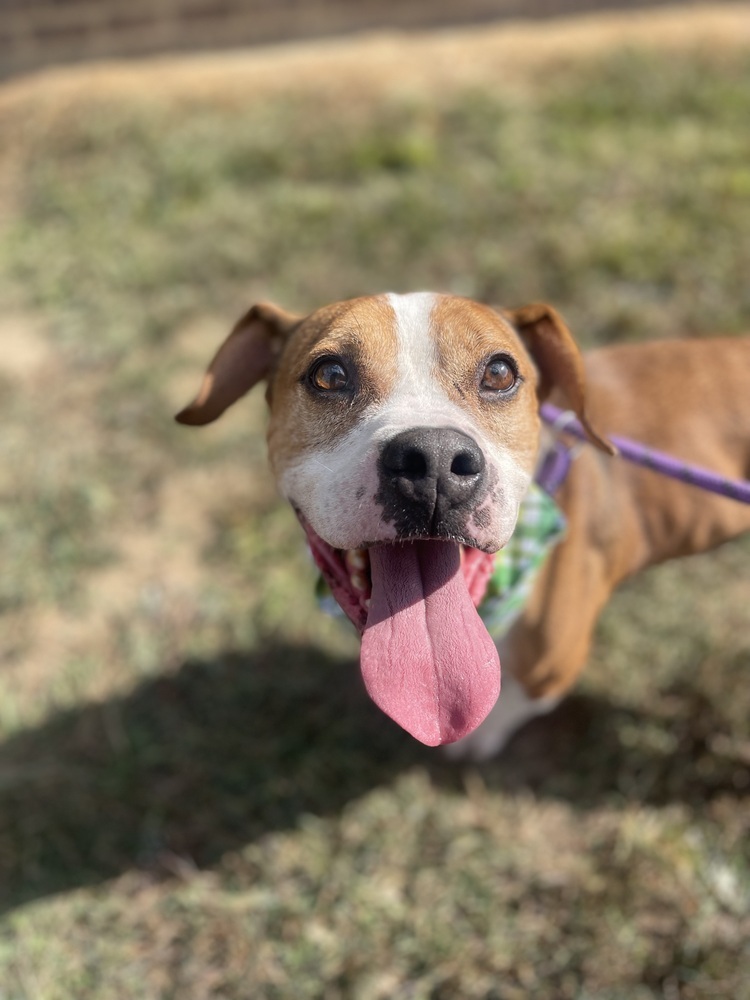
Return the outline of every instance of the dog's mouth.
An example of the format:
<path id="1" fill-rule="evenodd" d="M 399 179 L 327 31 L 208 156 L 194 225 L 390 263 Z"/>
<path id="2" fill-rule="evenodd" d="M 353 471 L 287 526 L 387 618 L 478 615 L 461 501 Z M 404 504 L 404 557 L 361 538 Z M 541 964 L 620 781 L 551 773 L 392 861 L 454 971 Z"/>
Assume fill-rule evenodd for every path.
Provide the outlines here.
<path id="1" fill-rule="evenodd" d="M 496 648 L 476 610 L 483 598 L 494 566 L 494 555 L 448 540 L 421 539 L 374 545 L 351 550 L 334 549 L 318 536 L 304 518 L 300 518 L 316 563 L 339 605 L 362 634 L 361 670 L 368 693 L 380 708 L 413 736 L 430 747 L 457 741 L 475 729 L 494 706 L 500 690 L 500 665 Z"/>

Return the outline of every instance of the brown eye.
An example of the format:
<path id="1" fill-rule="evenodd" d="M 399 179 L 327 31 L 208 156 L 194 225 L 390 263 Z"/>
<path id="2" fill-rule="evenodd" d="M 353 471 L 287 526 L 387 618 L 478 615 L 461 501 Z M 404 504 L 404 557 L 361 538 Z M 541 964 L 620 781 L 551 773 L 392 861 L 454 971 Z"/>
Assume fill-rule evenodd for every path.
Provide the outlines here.
<path id="1" fill-rule="evenodd" d="M 345 390 L 349 387 L 349 377 L 345 367 L 340 361 L 330 358 L 323 358 L 316 362 L 310 371 L 309 378 L 311 385 L 320 392 L 333 392 Z"/>
<path id="2" fill-rule="evenodd" d="M 485 368 L 481 383 L 483 389 L 495 392 L 507 392 L 515 386 L 517 379 L 516 371 L 508 359 L 498 356 L 490 360 Z"/>

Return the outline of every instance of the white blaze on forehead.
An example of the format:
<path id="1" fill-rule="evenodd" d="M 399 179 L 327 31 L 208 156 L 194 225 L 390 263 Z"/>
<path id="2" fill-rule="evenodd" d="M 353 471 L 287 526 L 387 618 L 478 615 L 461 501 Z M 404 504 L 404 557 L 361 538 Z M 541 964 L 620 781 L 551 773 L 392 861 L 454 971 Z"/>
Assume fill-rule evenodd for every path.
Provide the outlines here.
<path id="1" fill-rule="evenodd" d="M 398 377 L 399 389 L 411 386 L 414 392 L 434 387 L 438 355 L 435 340 L 435 334 L 432 324 L 432 314 L 436 304 L 436 294 L 426 292 L 403 295 L 388 293 L 387 300 L 395 314 L 398 349 Z"/>
<path id="2" fill-rule="evenodd" d="M 439 298 L 435 293 L 422 292 L 403 295 L 390 293 L 385 297 L 394 312 L 397 343 L 397 379 L 381 413 L 394 428 L 421 425 L 451 426 L 469 433 L 475 430 L 468 413 L 449 397 L 440 378 L 437 340 L 439 333 L 433 322 L 433 314 Z"/>
<path id="3" fill-rule="evenodd" d="M 378 411 L 383 427 L 394 434 L 397 430 L 417 426 L 437 426 L 452 427 L 477 438 L 483 435 L 466 409 L 450 398 L 441 379 L 438 340 L 441 334 L 432 318 L 440 296 L 433 293 L 423 292 L 403 295 L 390 293 L 385 297 L 394 312 L 397 344 L 397 378 L 390 393 Z"/>

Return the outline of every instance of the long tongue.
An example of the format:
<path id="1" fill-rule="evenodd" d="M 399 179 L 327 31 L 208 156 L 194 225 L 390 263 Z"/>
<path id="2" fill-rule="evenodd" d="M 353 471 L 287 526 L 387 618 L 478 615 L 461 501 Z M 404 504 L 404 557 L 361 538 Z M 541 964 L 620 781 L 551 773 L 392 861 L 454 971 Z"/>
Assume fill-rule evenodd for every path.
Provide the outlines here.
<path id="1" fill-rule="evenodd" d="M 380 708 L 415 738 L 430 746 L 454 742 L 475 729 L 495 704 L 500 690 L 500 665 L 497 651 L 473 604 L 461 571 L 459 545 L 447 542 L 421 541 L 406 544 L 376 546 L 369 549 L 372 581 L 371 605 L 362 640 L 361 670 L 368 693 Z"/>

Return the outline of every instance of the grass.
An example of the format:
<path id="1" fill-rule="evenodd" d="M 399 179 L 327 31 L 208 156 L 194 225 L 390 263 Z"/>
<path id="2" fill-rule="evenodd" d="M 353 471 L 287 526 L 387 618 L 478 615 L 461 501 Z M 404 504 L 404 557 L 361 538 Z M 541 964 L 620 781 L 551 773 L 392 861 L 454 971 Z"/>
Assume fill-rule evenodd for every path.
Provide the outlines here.
<path id="1" fill-rule="evenodd" d="M 441 287 L 506 305 L 547 297 L 560 307 L 584 344 L 750 327 L 750 139 L 750 55 L 623 51 L 557 69 L 552 87 L 447 91 L 441 99 L 391 96 L 368 111 L 294 92 L 262 102 L 198 101 L 187 110 L 165 94 L 105 103 L 92 94 L 50 119 L 41 115 L 0 122 L 0 145 L 12 143 L 20 168 L 0 226 L 0 293 L 22 332 L 6 339 L 0 365 L 3 643 L 0 656 L 0 998 L 90 998 L 479 998 L 556 1000 L 750 997 L 750 863 L 747 539 L 708 556 L 663 567 L 627 585 L 606 611 L 586 679 L 564 708 L 519 736 L 503 761 L 457 769 L 394 729 L 359 689 L 354 639 L 316 612 L 310 567 L 291 513 L 278 505 L 264 462 L 262 398 L 199 435 L 173 426 L 169 417 L 191 394 L 204 361 L 235 317 L 256 297 L 300 309 L 370 290 Z"/>

